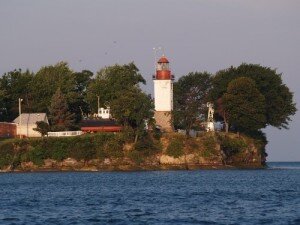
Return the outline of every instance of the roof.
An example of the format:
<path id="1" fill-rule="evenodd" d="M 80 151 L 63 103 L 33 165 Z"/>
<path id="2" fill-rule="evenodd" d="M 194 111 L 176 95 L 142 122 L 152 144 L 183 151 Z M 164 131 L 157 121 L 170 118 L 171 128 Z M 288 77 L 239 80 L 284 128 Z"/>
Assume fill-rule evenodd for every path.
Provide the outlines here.
<path id="1" fill-rule="evenodd" d="M 169 63 L 168 59 L 164 56 L 162 56 L 158 61 L 158 63 Z"/>
<path id="2" fill-rule="evenodd" d="M 36 124 L 36 122 L 41 121 L 49 122 L 48 121 L 46 113 L 22 113 L 21 116 L 21 123 L 22 125 L 29 124 Z M 20 120 L 19 121 L 19 116 L 12 122 L 19 124 Z"/>
<path id="3" fill-rule="evenodd" d="M 85 120 L 81 121 L 80 127 L 105 127 L 114 126 L 118 126 L 116 122 L 114 120 L 106 119 L 101 119 L 97 120 Z"/>
<path id="4" fill-rule="evenodd" d="M 0 122 L 0 125 L 4 124 L 7 125 L 16 125 L 16 123 L 10 122 Z"/>

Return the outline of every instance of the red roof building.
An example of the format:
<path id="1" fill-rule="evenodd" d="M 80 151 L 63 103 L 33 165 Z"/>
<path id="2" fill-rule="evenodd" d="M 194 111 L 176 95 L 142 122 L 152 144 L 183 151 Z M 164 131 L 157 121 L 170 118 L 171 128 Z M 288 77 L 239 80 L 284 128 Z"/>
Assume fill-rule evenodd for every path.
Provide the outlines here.
<path id="1" fill-rule="evenodd" d="M 106 132 L 119 132 L 122 130 L 122 126 L 118 125 L 114 120 L 107 119 L 103 119 L 97 120 L 93 119 L 95 120 L 83 120 L 81 123 L 81 131 L 83 131 L 85 133 L 89 133 Z"/>

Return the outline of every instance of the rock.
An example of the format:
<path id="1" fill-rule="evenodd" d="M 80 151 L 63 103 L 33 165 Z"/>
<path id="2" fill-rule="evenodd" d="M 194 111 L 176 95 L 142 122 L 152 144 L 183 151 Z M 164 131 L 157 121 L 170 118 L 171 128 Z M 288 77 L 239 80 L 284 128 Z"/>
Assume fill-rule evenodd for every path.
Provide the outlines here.
<path id="1" fill-rule="evenodd" d="M 182 156 L 178 158 L 175 158 L 171 156 L 165 155 L 161 155 L 160 158 L 160 164 L 167 164 L 174 165 L 179 164 L 177 165 L 184 164 L 185 164 L 185 158 L 186 157 Z"/>
<path id="2" fill-rule="evenodd" d="M 56 160 L 51 159 L 48 159 L 44 160 L 44 166 L 42 167 L 47 168 L 52 168 L 56 166 L 57 162 Z"/>
<path id="3" fill-rule="evenodd" d="M 197 156 L 193 154 L 189 154 L 187 155 L 186 156 L 186 162 L 189 164 L 198 164 L 199 162 L 199 160 Z"/>
<path id="4" fill-rule="evenodd" d="M 111 164 L 111 160 L 109 158 L 105 158 L 103 163 L 106 165 L 110 165 Z"/>
<path id="5" fill-rule="evenodd" d="M 11 172 L 12 170 L 12 166 L 10 165 L 6 167 L 1 170 L 0 171 L 1 172 L 5 173 L 6 172 Z"/>
<path id="6" fill-rule="evenodd" d="M 72 158 L 68 158 L 66 159 L 62 162 L 62 166 L 69 166 L 73 167 L 78 165 L 78 161 Z"/>
<path id="7" fill-rule="evenodd" d="M 38 168 L 38 166 L 34 164 L 34 163 L 30 161 L 31 162 L 22 162 L 21 164 L 21 168 L 26 171 L 30 170 L 34 170 Z"/>

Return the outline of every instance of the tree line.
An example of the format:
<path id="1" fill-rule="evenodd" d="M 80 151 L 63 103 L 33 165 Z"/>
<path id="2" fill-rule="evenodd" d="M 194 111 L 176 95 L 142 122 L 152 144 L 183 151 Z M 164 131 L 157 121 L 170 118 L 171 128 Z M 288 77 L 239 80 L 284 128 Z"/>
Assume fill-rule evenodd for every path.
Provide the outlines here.
<path id="1" fill-rule="evenodd" d="M 282 82 L 282 75 L 274 69 L 256 64 L 244 64 L 237 67 L 232 67 L 219 71 L 215 74 L 195 72 L 182 77 L 174 84 L 174 115 L 175 125 L 180 127 L 188 132 L 190 129 L 199 127 L 207 110 L 205 102 L 211 102 L 214 104 L 216 121 L 220 121 L 224 123 L 226 132 L 231 131 L 245 133 L 249 135 L 261 135 L 261 129 L 270 126 L 287 129 L 292 116 L 297 112 L 296 105 L 293 99 L 293 94 L 286 85 Z"/>
<path id="2" fill-rule="evenodd" d="M 66 62 L 60 62 L 54 65 L 44 66 L 35 73 L 28 70 L 24 71 L 20 69 L 4 73 L 0 79 L 0 121 L 11 121 L 18 116 L 18 99 L 22 97 L 22 112 L 30 113 L 39 112 L 46 112 L 50 118 L 51 129 L 56 131 L 60 130 L 75 129 L 85 115 L 97 112 L 98 100 L 101 106 L 109 105 L 113 116 L 119 123 L 133 132 L 136 138 L 143 133 L 146 119 L 153 124 L 154 105 L 153 99 L 142 91 L 140 85 L 147 83 L 133 62 L 125 65 L 116 65 L 105 67 L 94 74 L 88 70 L 77 72 L 73 71 Z M 221 70 L 214 74 L 206 72 L 192 72 L 180 77 L 174 84 L 174 109 L 173 114 L 175 129 L 184 129 L 188 132 L 192 129 L 200 129 L 205 119 L 207 110 L 206 102 L 213 102 L 215 109 L 215 117 L 217 121 L 224 122 L 226 131 L 233 131 L 247 133 L 256 133 L 268 126 L 280 128 L 288 128 L 291 117 L 296 111 L 296 106 L 293 99 L 293 94 L 282 81 L 281 75 L 274 69 L 254 64 L 243 64 L 239 66 Z"/>

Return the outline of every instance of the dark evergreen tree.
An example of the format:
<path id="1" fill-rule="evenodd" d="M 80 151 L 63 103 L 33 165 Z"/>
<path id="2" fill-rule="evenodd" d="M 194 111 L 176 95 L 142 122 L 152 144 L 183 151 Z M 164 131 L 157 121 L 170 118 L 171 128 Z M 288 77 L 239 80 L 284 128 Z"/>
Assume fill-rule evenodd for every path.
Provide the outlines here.
<path id="1" fill-rule="evenodd" d="M 69 110 L 68 107 L 66 100 L 59 87 L 55 93 L 52 98 L 50 108 L 49 106 L 49 111 L 50 113 L 49 118 L 51 122 L 52 130 L 55 131 L 62 131 L 70 129 L 74 124 L 75 121 L 74 116 Z"/>

